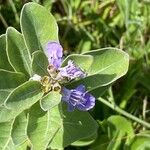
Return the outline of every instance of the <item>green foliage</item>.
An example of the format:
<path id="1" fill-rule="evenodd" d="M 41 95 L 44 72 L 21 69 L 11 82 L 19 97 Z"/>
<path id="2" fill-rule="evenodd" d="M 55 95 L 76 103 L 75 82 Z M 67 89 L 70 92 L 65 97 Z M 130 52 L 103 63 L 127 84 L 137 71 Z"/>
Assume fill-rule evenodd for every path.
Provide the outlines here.
<path id="1" fill-rule="evenodd" d="M 78 86 L 76 85 L 82 84 L 86 85 L 86 86 L 89 91 L 93 91 L 92 90 L 100 87 L 105 86 L 111 83 L 122 76 L 127 72 L 128 68 L 128 64 L 129 58 L 127 54 L 120 50 L 113 48 L 104 48 L 106 49 L 101 49 L 94 51 L 93 51 L 86 53 L 83 54 L 84 56 L 85 63 L 80 63 L 81 60 L 80 55 L 75 55 L 75 57 L 74 59 L 74 55 L 70 55 L 67 59 L 66 61 L 70 59 L 73 59 L 77 65 L 78 63 L 82 69 L 86 70 L 88 76 L 82 79 L 69 83 L 69 87 Z M 90 56 L 91 58 L 89 59 L 88 57 Z M 78 57 L 80 58 L 78 62 Z M 113 55 L 113 59 L 112 57 Z M 87 67 L 88 65 L 88 69 Z"/>
<path id="2" fill-rule="evenodd" d="M 10 0 L 6 2 L 2 1 L 0 17 L 2 24 L 0 40 L 0 149 L 25 150 L 30 147 L 34 150 L 55 149 L 62 149 L 65 147 L 70 150 L 74 149 L 77 150 L 87 149 L 98 150 L 140 150 L 149 149 L 149 132 L 136 121 L 129 121 L 129 116 L 124 117 L 115 115 L 117 105 L 140 119 L 150 122 L 148 102 L 150 95 L 149 77 L 150 61 L 149 57 L 150 49 L 149 35 L 150 31 L 150 3 L 146 0 L 141 1 L 135 0 L 112 0 L 98 1 L 84 0 L 86 1 L 75 0 L 52 1 L 46 0 L 34 0 L 34 3 L 28 3 L 23 6 L 24 1 Z M 80 84 L 84 84 L 93 95 L 97 97 L 103 96 L 110 104 L 115 111 L 111 111 L 109 108 L 98 101 L 94 110 L 89 113 L 76 111 L 72 113 L 68 112 L 65 106 L 61 102 L 61 94 L 58 92 L 50 92 L 43 95 L 42 86 L 39 82 L 27 80 L 35 74 L 42 76 L 48 75 L 47 68 L 48 62 L 44 53 L 48 41 L 60 41 L 63 46 L 65 55 L 72 53 L 82 53 L 80 54 L 72 54 L 65 59 L 63 65 L 66 65 L 69 59 L 73 60 L 81 68 L 89 74 L 86 78 L 73 81 L 66 84 L 69 89 L 73 88 Z M 121 77 L 127 72 L 129 59 L 128 55 L 120 49 L 122 49 L 130 55 L 130 63 L 129 70 L 126 76 L 114 84 L 114 82 Z M 21 26 L 19 26 L 18 16 L 21 11 L 20 22 Z M 49 12 L 50 9 L 56 20 Z M 11 27 L 7 28 L 9 24 L 18 30 Z M 59 27 L 59 39 L 58 36 L 58 30 L 57 23 Z M 36 4 L 41 3 L 43 6 Z M 99 49 L 95 50 L 89 51 L 92 49 Z M 5 34 L 5 27 L 7 30 Z"/>
<path id="3" fill-rule="evenodd" d="M 14 123 L 13 124 L 12 133 L 11 131 L 11 136 L 13 140 L 13 143 L 16 145 L 20 145 L 20 144 L 25 142 L 27 139 L 28 138 L 26 132 L 27 127 L 28 123 L 28 117 L 26 112 L 22 112 L 22 113 L 18 115 L 15 119 Z"/>
<path id="4" fill-rule="evenodd" d="M 34 3 L 27 3 L 29 4 L 25 4 L 22 10 L 21 15 L 21 28 L 24 38 L 26 44 L 31 53 L 33 53 L 35 51 L 45 49 L 45 45 L 49 42 L 47 41 L 58 41 L 58 28 L 56 22 L 54 18 L 49 12 L 48 10 L 47 10 L 43 7 Z"/>
<path id="5" fill-rule="evenodd" d="M 9 71 L 13 70 L 8 60 L 6 53 L 6 35 L 4 34 L 0 36 L 0 44 L 1 42 L 0 47 L 0 54 L 1 52 L 0 59 L 0 69 L 2 69 L 11 70 Z"/>
<path id="6" fill-rule="evenodd" d="M 59 104 L 61 100 L 61 94 L 57 92 L 53 91 L 42 97 L 41 101 L 40 99 L 41 108 L 45 111 L 47 111 L 47 110 L 51 109 Z"/>
<path id="7" fill-rule="evenodd" d="M 125 145 L 127 145 L 129 141 L 129 139 L 131 139 L 132 138 L 134 134 L 132 126 L 130 122 L 124 118 L 120 116 L 110 116 L 112 117 L 108 118 L 109 129 L 110 133 L 110 138 L 112 139 L 109 144 L 108 146 L 108 150 L 114 149 L 112 150 L 121 149 L 121 143 L 124 139 L 124 137 L 128 137 L 125 140 Z"/>
<path id="8" fill-rule="evenodd" d="M 150 148 L 149 143 L 150 137 L 148 132 L 146 133 L 147 132 L 143 133 L 145 132 L 141 133 L 133 138 L 130 144 L 130 149 L 132 150 L 136 149 L 137 150 L 145 150 Z"/>
<path id="9" fill-rule="evenodd" d="M 0 145 L 0 149 L 4 149 L 6 146 L 11 136 L 11 132 L 13 120 L 10 120 L 12 121 L 1 123 L 0 124 L 0 134 L 1 132 L 0 138 L 0 142 L 1 140 Z"/>
<path id="10" fill-rule="evenodd" d="M 97 125 L 96 121 L 92 118 L 88 112 L 75 111 L 71 113 L 67 111 L 66 107 L 67 106 L 61 103 L 61 93 L 53 91 L 44 95 L 40 81 L 28 81 L 33 73 L 42 76 L 48 75 L 47 69 L 48 63 L 47 57 L 45 56 L 44 51 L 39 51 L 45 49 L 48 41 L 53 40 L 58 40 L 58 31 L 56 22 L 51 14 L 43 7 L 35 3 L 28 3 L 23 8 L 21 14 L 21 26 L 22 34 L 11 27 L 7 29 L 7 42 L 1 42 L 4 44 L 3 49 L 7 51 L 6 57 L 15 71 L 13 72 L 1 70 L 1 89 L 6 92 L 2 98 L 2 105 L 0 109 L 0 121 L 2 125 L 9 121 L 14 120 L 13 124 L 9 125 L 9 130 L 6 141 L 4 141 L 4 145 L 7 145 L 6 148 L 12 147 L 15 149 L 21 148 L 15 146 L 21 145 L 21 147 L 26 148 L 26 142 L 30 141 L 32 145 L 27 145 L 37 150 L 43 150 L 48 147 L 54 149 L 63 148 L 73 143 L 76 145 L 86 145 L 92 141 L 94 141 L 96 137 Z M 103 86 L 107 85 L 126 73 L 128 66 L 128 56 L 120 50 L 109 48 L 109 49 L 93 51 L 90 53 L 78 55 L 72 55 L 65 60 L 71 59 L 84 70 L 89 74 L 87 81 L 81 81 L 89 84 L 89 89 L 100 86 L 102 84 L 94 82 L 91 86 L 89 83 L 94 81 L 89 81 L 92 76 L 99 75 L 99 76 L 116 74 L 114 78 L 110 81 L 107 79 L 105 80 L 106 84 L 103 84 Z M 118 67 L 120 70 L 113 70 L 113 64 L 110 64 L 117 58 L 119 62 L 124 68 Z M 109 61 L 110 58 L 109 53 L 114 55 L 114 60 Z M 103 63 L 97 63 L 99 58 Z"/>
<path id="11" fill-rule="evenodd" d="M 32 67 L 34 74 L 37 74 L 41 76 L 47 75 L 49 73 L 47 71 L 48 61 L 45 55 L 42 51 L 37 51 L 33 53 L 32 56 L 33 56 L 32 59 Z"/>
<path id="12" fill-rule="evenodd" d="M 99 134 L 95 142 L 91 145 L 91 149 L 96 150 L 102 149 L 103 150 L 115 150 L 126 149 L 130 144 L 130 140 L 133 139 L 134 135 L 134 133 L 133 128 L 131 124 L 128 120 L 121 116 L 120 116 L 115 115 L 108 118 L 107 121 L 100 122 L 100 125 Z M 101 140 L 102 138 L 102 142 Z"/>
<path id="13" fill-rule="evenodd" d="M 31 57 L 29 52 L 24 43 L 24 40 L 22 36 L 18 31 L 11 27 L 9 27 L 6 32 L 6 48 L 9 61 L 12 66 L 16 72 L 20 72 L 24 73 L 29 76 L 33 75 L 32 74 L 31 65 L 30 67 L 31 63 Z"/>
<path id="14" fill-rule="evenodd" d="M 2 105 L 9 94 L 12 90 L 21 84 L 26 81 L 26 78 L 24 74 L 22 73 L 18 73 L 5 70 L 1 69 L 0 70 L 0 95 L 1 93 L 0 100 L 0 105 Z"/>
<path id="15" fill-rule="evenodd" d="M 26 109 L 27 109 L 33 105 L 35 103 L 43 96 L 43 92 L 41 88 L 41 84 L 39 82 L 35 81 L 28 81 L 18 87 L 14 90 L 11 93 L 7 98 L 5 102 L 6 109 L 7 108 L 13 110 L 15 110 L 21 112 Z"/>
<path id="16" fill-rule="evenodd" d="M 88 112 L 75 111 L 69 114 L 65 106 L 59 105 L 58 107 L 54 107 L 56 108 L 50 110 L 50 114 L 56 117 L 51 117 L 50 121 L 52 125 L 53 130 L 55 131 L 55 135 L 50 142 L 49 147 L 51 147 L 53 149 L 57 149 L 65 147 L 77 140 L 82 139 L 86 137 L 88 137 L 92 135 L 96 132 L 97 128 L 97 124 L 94 119 L 90 116 Z M 59 107 L 59 109 L 57 108 Z"/>

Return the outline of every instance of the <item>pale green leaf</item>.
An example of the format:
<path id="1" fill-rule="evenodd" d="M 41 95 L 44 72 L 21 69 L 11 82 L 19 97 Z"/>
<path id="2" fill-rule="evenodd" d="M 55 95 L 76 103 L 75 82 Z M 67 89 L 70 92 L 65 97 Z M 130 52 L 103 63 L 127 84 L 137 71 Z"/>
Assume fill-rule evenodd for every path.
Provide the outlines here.
<path id="1" fill-rule="evenodd" d="M 32 75 L 31 64 L 31 57 L 29 52 L 25 45 L 22 34 L 20 33 L 15 29 L 11 27 L 9 27 L 6 32 L 7 38 L 6 37 L 7 41 L 6 39 L 7 46 L 6 47 L 9 60 L 12 66 L 16 72 L 22 72 L 26 74 L 26 75 L 30 75 L 30 76 Z"/>
<path id="2" fill-rule="evenodd" d="M 11 89 L 16 87 L 22 83 L 24 83 L 27 79 L 24 74 L 20 73 L 13 72 L 1 69 L 0 70 L 0 89 Z"/>
<path id="3" fill-rule="evenodd" d="M 3 69 L 12 71 L 13 69 L 10 64 L 7 57 L 6 50 L 6 35 L 4 34 L 0 36 L 0 69 Z"/>
<path id="4" fill-rule="evenodd" d="M 62 105 L 57 106 L 59 107 L 55 107 L 49 111 L 51 116 L 50 119 L 51 128 L 52 132 L 53 130 L 57 131 L 53 137 L 49 145 L 52 149 L 57 149 L 65 147 L 73 143 L 78 140 L 86 138 L 92 135 L 97 131 L 97 124 L 94 120 L 89 114 L 88 112 L 84 112 L 78 111 L 76 110 L 72 112 L 68 112 L 66 108 L 67 107 L 62 107 Z"/>
<path id="5" fill-rule="evenodd" d="M 109 144 L 107 148 L 109 150 L 115 150 L 119 148 L 121 144 L 124 137 L 126 137 L 126 142 L 125 142 L 126 144 L 130 142 L 128 141 L 131 140 L 131 139 L 134 135 L 134 131 L 130 122 L 125 118 L 121 116 L 119 116 L 115 115 L 117 116 L 112 116 L 108 118 L 108 123 L 110 134 L 111 139 L 112 139 Z"/>
<path id="6" fill-rule="evenodd" d="M 1 69 L 0 70 L 0 105 L 2 105 L 6 99 L 8 95 L 9 95 L 12 90 L 27 80 L 24 74 L 20 73 L 13 72 Z"/>
<path id="7" fill-rule="evenodd" d="M 131 141 L 130 139 L 130 144 L 127 148 L 127 149 L 134 150 L 149 150 L 150 148 L 150 143 L 149 145 L 150 140 L 150 136 L 149 131 L 147 134 L 146 132 L 144 133 L 144 132 L 137 135 L 135 135 L 135 136 Z"/>
<path id="8" fill-rule="evenodd" d="M 54 18 L 47 9 L 42 6 L 38 4 L 30 2 L 32 3 L 29 3 L 25 4 L 21 12 L 21 28 L 25 41 L 26 44 L 31 53 L 38 50 L 45 49 L 45 47 L 49 41 L 58 41 L 58 29 L 57 24 Z"/>
<path id="9" fill-rule="evenodd" d="M 3 150 L 16 150 L 15 147 L 15 146 L 11 138 L 10 138 L 6 146 Z"/>
<path id="10" fill-rule="evenodd" d="M 97 133 L 94 133 L 88 137 L 85 138 L 77 141 L 71 144 L 71 145 L 76 146 L 86 146 L 92 144 L 95 140 L 97 136 Z"/>
<path id="11" fill-rule="evenodd" d="M 40 100 L 41 108 L 45 111 L 46 111 L 53 108 L 54 107 L 60 103 L 61 99 L 61 94 L 58 92 L 52 91 L 50 92 L 46 95 Z"/>
<path id="12" fill-rule="evenodd" d="M 97 125 L 96 123 L 89 114 L 88 112 L 82 112 L 76 111 L 72 112 L 68 112 L 65 107 L 61 109 L 61 104 L 45 112 L 40 109 L 40 107 L 38 103 L 31 107 L 29 115 L 28 136 L 32 144 L 32 149 L 45 150 L 49 142 L 49 147 L 53 149 L 56 149 L 63 148 L 80 139 L 82 139 L 88 137 L 94 133 L 95 133 L 97 129 Z M 41 142 L 36 142 L 39 141 Z"/>
<path id="13" fill-rule="evenodd" d="M 87 55 L 93 57 L 93 61 L 89 68 L 86 72 L 88 74 L 87 77 L 71 82 L 66 86 L 70 87 L 74 87 L 80 84 L 84 84 L 87 88 L 90 91 L 102 86 L 105 86 L 110 84 L 116 80 L 121 77 L 127 72 L 129 63 L 129 55 L 121 50 L 114 48 L 103 48 L 105 49 L 101 49 L 93 51 L 86 53 L 84 53 L 85 57 Z M 76 63 L 80 65 L 80 61 L 79 64 L 76 59 Z M 84 65 L 82 67 L 84 70 Z"/>
<path id="14" fill-rule="evenodd" d="M 7 122 L 14 118 L 20 113 L 22 113 L 20 111 L 8 109 L 3 106 L 1 106 L 0 109 L 0 122 Z"/>
<path id="15" fill-rule="evenodd" d="M 27 114 L 24 112 L 21 113 L 21 114 L 16 117 L 14 122 L 13 127 L 11 134 L 12 140 L 13 138 L 13 143 L 16 145 L 20 145 L 20 144 L 25 142 L 26 141 L 28 137 L 27 136 L 27 132 L 28 118 Z"/>
<path id="16" fill-rule="evenodd" d="M 27 148 L 29 144 L 29 142 L 27 141 L 17 146 L 15 146 L 15 150 L 27 150 Z"/>
<path id="17" fill-rule="evenodd" d="M 121 116 L 117 115 L 116 115 L 109 117 L 107 121 L 108 121 L 108 125 L 109 125 L 111 129 L 111 133 L 112 137 L 116 132 L 118 130 L 119 130 L 127 134 L 128 134 L 128 137 L 130 134 L 131 138 L 134 134 L 132 126 L 130 121 L 129 121 L 125 118 Z"/>
<path id="18" fill-rule="evenodd" d="M 29 111 L 29 119 L 27 133 L 32 145 L 32 149 L 35 150 L 46 150 L 48 144 L 50 140 L 50 136 L 51 137 L 54 135 L 55 131 L 55 130 L 51 130 L 50 128 L 51 125 L 50 124 L 49 120 L 50 116 L 49 112 L 44 112 L 40 107 L 39 103 L 35 103 L 37 104 L 33 105 Z M 39 141 L 41 142 L 36 142 Z M 51 131 L 50 133 L 50 129 Z"/>
<path id="19" fill-rule="evenodd" d="M 21 144 L 16 146 L 13 142 L 12 138 L 11 137 L 7 145 L 3 150 L 27 150 L 27 141 Z"/>
<path id="20" fill-rule="evenodd" d="M 18 87 L 13 91 L 12 92 L 8 97 L 6 100 L 5 104 L 7 108 L 18 111 L 20 111 L 20 112 L 24 110 L 29 108 L 40 99 L 43 95 L 42 87 L 41 86 L 40 82 L 34 81 L 28 81 Z"/>
<path id="21" fill-rule="evenodd" d="M 37 51 L 33 53 L 32 63 L 32 67 L 34 74 L 39 74 L 37 75 L 43 76 L 48 75 L 47 69 L 48 65 L 48 60 L 44 53 L 41 51 Z"/>
<path id="22" fill-rule="evenodd" d="M 43 92 L 41 88 L 41 84 L 39 82 L 35 81 L 28 81 L 18 87 L 14 90 L 11 93 L 8 97 L 5 102 L 6 107 L 1 106 L 0 109 L 0 122 L 5 122 L 10 120 L 14 118 L 18 115 L 25 110 L 29 108 L 35 103 L 43 96 Z"/>
<path id="23" fill-rule="evenodd" d="M 4 102 L 8 96 L 11 92 L 13 90 L 5 89 L 0 89 L 0 105 L 3 105 Z"/>
<path id="24" fill-rule="evenodd" d="M 12 119 L 11 121 L 2 123 L 0 123 L 0 149 L 3 150 L 7 145 L 11 136 L 11 132 L 13 121 Z"/>

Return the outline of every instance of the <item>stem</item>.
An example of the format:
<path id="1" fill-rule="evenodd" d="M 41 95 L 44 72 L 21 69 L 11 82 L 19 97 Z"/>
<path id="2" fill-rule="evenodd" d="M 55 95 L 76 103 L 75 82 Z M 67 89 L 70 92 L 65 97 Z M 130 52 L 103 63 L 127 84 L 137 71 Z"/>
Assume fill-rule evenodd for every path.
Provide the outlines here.
<path id="1" fill-rule="evenodd" d="M 0 12 L 0 19 L 2 22 L 5 28 L 9 27 L 8 26 L 8 25 L 2 14 Z"/>
<path id="2" fill-rule="evenodd" d="M 132 120 L 133 120 L 144 126 L 148 128 L 150 128 L 150 124 L 138 118 L 123 110 L 117 106 L 108 102 L 108 101 L 102 98 L 98 98 L 98 100 L 112 109 L 121 114 Z"/>
<path id="3" fill-rule="evenodd" d="M 19 16 L 18 16 L 16 8 L 14 4 L 13 0 L 9 0 L 9 2 L 12 8 L 13 14 L 14 12 L 16 22 L 19 23 Z"/>

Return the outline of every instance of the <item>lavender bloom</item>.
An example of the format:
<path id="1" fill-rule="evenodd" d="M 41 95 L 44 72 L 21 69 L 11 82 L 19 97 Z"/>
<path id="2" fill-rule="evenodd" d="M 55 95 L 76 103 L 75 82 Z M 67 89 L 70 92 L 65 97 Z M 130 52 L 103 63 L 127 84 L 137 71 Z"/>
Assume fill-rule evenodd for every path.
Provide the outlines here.
<path id="1" fill-rule="evenodd" d="M 67 78 L 72 80 L 73 79 L 78 78 L 76 77 L 81 77 L 82 78 L 86 76 L 86 74 L 78 67 L 72 62 L 74 61 L 69 60 L 68 63 L 68 65 L 64 67 L 60 68 L 59 69 L 60 73 L 62 77 L 67 77 Z"/>
<path id="2" fill-rule="evenodd" d="M 82 111 L 87 111 L 91 109 L 95 106 L 95 97 L 90 94 L 91 93 L 86 92 L 85 87 L 84 85 L 81 85 L 76 88 L 71 90 L 64 88 L 62 90 L 62 100 L 68 103 L 68 111 L 72 111 L 76 108 Z"/>
<path id="3" fill-rule="evenodd" d="M 51 41 L 53 42 L 49 42 L 47 45 L 47 49 L 46 53 L 48 58 L 49 64 L 52 65 L 57 69 L 61 66 L 63 53 L 63 49 L 61 45 L 57 42 Z"/>

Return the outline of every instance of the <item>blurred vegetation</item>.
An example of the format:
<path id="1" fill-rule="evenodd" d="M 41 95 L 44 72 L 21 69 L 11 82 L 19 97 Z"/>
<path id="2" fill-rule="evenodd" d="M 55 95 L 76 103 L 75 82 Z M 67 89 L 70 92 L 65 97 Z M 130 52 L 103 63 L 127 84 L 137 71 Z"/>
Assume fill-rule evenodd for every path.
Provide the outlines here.
<path id="1" fill-rule="evenodd" d="M 59 26 L 60 41 L 64 48 L 66 56 L 70 53 L 82 53 L 94 49 L 110 46 L 120 48 L 127 52 L 130 56 L 130 65 L 129 70 L 126 76 L 116 82 L 112 87 L 104 96 L 109 100 L 114 100 L 120 107 L 124 109 L 128 112 L 148 122 L 150 121 L 150 52 L 150 0 L 80 0 L 32 0 L 46 7 L 55 17 Z M 1 20 L 0 24 L 1 28 L 0 32 L 1 34 L 5 33 L 7 27 L 12 26 L 19 30 L 19 23 L 18 19 L 20 14 L 20 11 L 24 3 L 30 2 L 27 0 L 0 0 L 0 20 Z M 107 106 L 103 106 L 100 102 L 97 102 L 96 108 L 92 113 L 93 116 L 103 124 L 101 121 L 106 119 L 110 116 L 115 113 L 110 110 Z M 135 123 L 134 124 L 135 134 L 140 132 L 144 129 Z M 65 149 L 79 149 L 81 148 L 72 147 L 70 148 Z M 103 128 L 101 132 L 105 133 Z"/>

